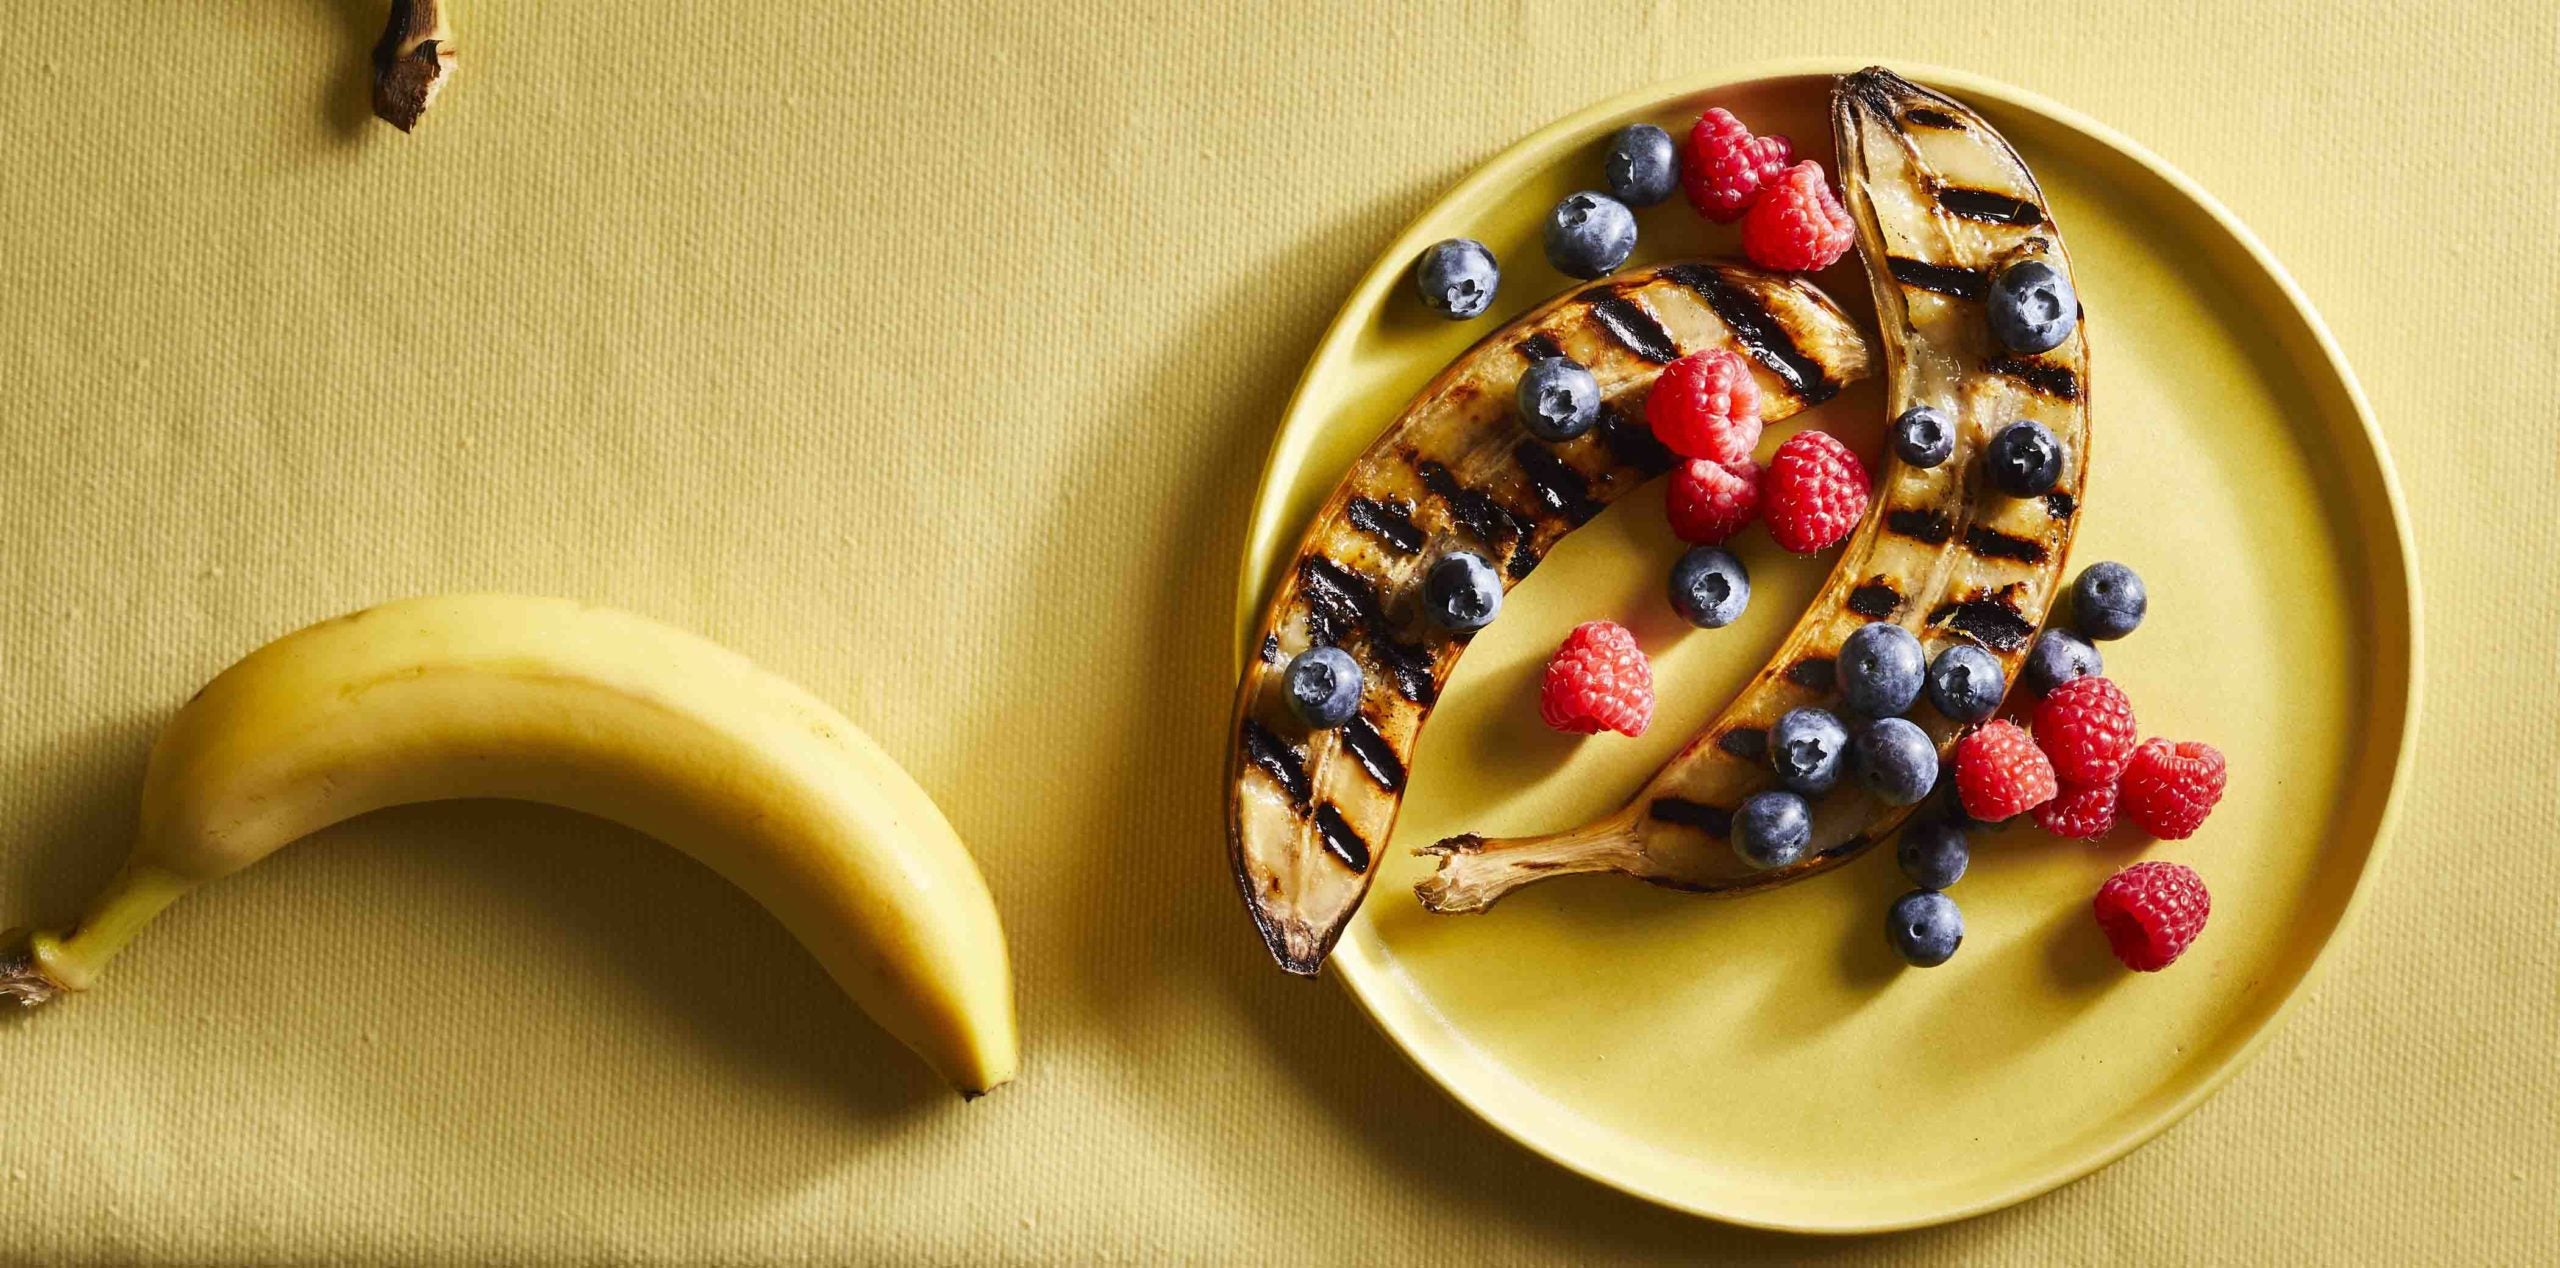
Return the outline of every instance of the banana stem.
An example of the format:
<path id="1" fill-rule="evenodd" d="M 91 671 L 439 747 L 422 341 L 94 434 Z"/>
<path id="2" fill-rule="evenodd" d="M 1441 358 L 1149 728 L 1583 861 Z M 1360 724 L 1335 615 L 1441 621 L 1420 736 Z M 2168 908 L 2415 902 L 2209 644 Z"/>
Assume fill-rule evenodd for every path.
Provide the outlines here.
<path id="1" fill-rule="evenodd" d="M 191 887 L 187 882 L 154 868 L 129 867 L 117 876 L 68 933 L 14 931 L 0 941 L 0 999 L 29 1007 L 42 1005 L 61 992 L 87 989 L 106 965 L 146 924 Z"/>
<path id="2" fill-rule="evenodd" d="M 373 108 L 376 115 L 404 132 L 412 130 L 451 75 L 456 60 L 442 0 L 392 0 L 385 31 L 373 52 Z"/>
<path id="3" fill-rule="evenodd" d="M 1426 909 L 1441 914 L 1482 912 L 1517 887 L 1558 875 L 1599 872 L 1638 872 L 1645 856 L 1633 817 L 1621 815 L 1560 833 L 1532 837 L 1490 840 L 1472 834 L 1449 838 L 1417 851 L 1440 859 L 1434 874 L 1414 887 Z"/>

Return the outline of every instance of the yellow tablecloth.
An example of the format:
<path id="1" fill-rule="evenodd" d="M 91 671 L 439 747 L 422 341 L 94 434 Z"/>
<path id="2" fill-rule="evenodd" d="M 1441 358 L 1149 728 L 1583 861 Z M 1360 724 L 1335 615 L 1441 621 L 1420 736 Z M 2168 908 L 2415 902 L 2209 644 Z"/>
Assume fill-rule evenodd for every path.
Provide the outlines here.
<path id="1" fill-rule="evenodd" d="M 934 792 L 979 854 L 1014 937 L 1028 1055 L 1020 1084 L 965 1107 L 864 1021 L 761 911 L 674 852 L 575 816 L 494 804 L 412 809 L 337 829 L 179 907 L 88 997 L 0 1028 L 0 1259 L 19 1261 L 735 1260 L 1456 1262 L 1817 1255 L 1855 1262 L 2538 1262 L 2560 1253 L 2560 499 L 2560 257 L 2545 123 L 2560 34 L 2549 6 L 1875 5 L 553 5 L 457 0 L 458 79 L 413 138 L 366 119 L 360 82 L 380 3 L 12 4 L 0 10 L 0 570 L 0 924 L 67 914 L 116 865 L 152 731 L 188 690 L 245 650 L 304 621 L 402 593 L 488 586 L 585 596 L 699 628 L 842 703 Z M 2396 849 L 2328 972 L 2252 1069 L 2158 1144 L 2060 1194 L 1954 1228 L 1844 1245 L 1745 1233 L 1653 1210 L 1511 1147 L 1411 1072 L 1338 991 L 1275 974 L 1235 908 L 1217 841 L 1232 572 L 1246 502 L 1280 407 L 1332 307 L 1394 229 L 1476 161 L 1590 98 L 1713 65 L 1816 52 L 1958 64 L 2058 97 L 2133 134 L 2217 192 L 2285 258 L 2335 328 L 2384 421 L 2416 515 L 2428 614 L 2426 730 Z"/>

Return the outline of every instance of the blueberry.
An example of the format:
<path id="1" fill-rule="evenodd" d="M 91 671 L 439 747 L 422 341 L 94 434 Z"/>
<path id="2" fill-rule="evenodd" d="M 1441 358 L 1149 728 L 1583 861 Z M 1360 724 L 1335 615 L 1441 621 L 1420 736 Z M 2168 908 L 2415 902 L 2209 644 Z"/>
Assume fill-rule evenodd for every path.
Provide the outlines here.
<path id="1" fill-rule="evenodd" d="M 1963 938 L 1963 919 L 1957 905 L 1943 893 L 1933 889 L 1917 889 L 1896 898 L 1887 916 L 1887 938 L 1906 962 L 1915 967 L 1933 967 L 1944 963 L 1954 955 Z"/>
<path id="2" fill-rule="evenodd" d="M 1727 626 L 1742 615 L 1750 600 L 1750 583 L 1747 569 L 1738 557 L 1721 547 L 1700 545 L 1688 549 L 1675 564 L 1670 576 L 1669 596 L 1672 607 L 1694 626 L 1711 629 Z"/>
<path id="3" fill-rule="evenodd" d="M 1811 842 L 1811 815 L 1805 800 L 1793 792 L 1773 789 L 1759 792 L 1744 800 L 1735 814 L 1731 831 L 1733 848 L 1739 857 L 1754 868 L 1767 869 L 1786 865 L 1800 859 Z"/>
<path id="4" fill-rule="evenodd" d="M 2026 659 L 2021 680 L 2036 696 L 2042 697 L 2063 683 L 2079 678 L 2103 673 L 2102 657 L 2094 646 L 2068 631 L 2049 628 L 2037 638 Z"/>
<path id="5" fill-rule="evenodd" d="M 2028 419 L 2010 424 L 1994 437 L 1984 454 L 1984 462 L 1991 484 L 2014 497 L 2035 497 L 2050 491 L 2061 476 L 2064 455 L 2061 444 L 2048 428 Z"/>
<path id="6" fill-rule="evenodd" d="M 1665 201 L 1677 187 L 1679 170 L 1676 144 L 1665 130 L 1650 124 L 1633 124 L 1615 134 L 1604 164 L 1605 179 L 1611 194 L 1622 202 L 1635 207 L 1651 206 Z"/>
<path id="7" fill-rule="evenodd" d="M 1422 302 L 1435 313 L 1454 321 L 1482 316 L 1491 306 L 1500 282 L 1499 268 L 1491 252 L 1481 242 L 1459 238 L 1442 241 L 1426 249 L 1417 265 L 1415 279 Z"/>
<path id="8" fill-rule="evenodd" d="M 1544 240 L 1547 257 L 1556 270 L 1573 277 L 1591 279 L 1602 277 L 1622 264 L 1633 249 L 1637 234 L 1635 218 L 1626 205 L 1607 195 L 1589 190 L 1569 195 L 1557 204 L 1546 221 Z"/>
<path id="9" fill-rule="evenodd" d="M 1504 597 L 1500 580 L 1491 564 L 1475 553 L 1454 550 L 1434 563 L 1425 576 L 1421 592 L 1427 618 L 1450 631 L 1476 630 L 1494 621 Z"/>
<path id="10" fill-rule="evenodd" d="M 2080 306 L 2069 278 L 2045 259 L 2029 257 L 2014 261 L 1999 270 L 1990 281 L 1986 306 L 1990 327 L 1995 337 L 2010 350 L 2021 353 L 2041 353 L 2064 343 L 2076 325 Z"/>
<path id="11" fill-rule="evenodd" d="M 1904 874 L 1923 889 L 1942 890 L 1949 888 L 1963 876 L 1969 864 L 1969 848 L 1965 833 L 1960 828 L 1943 821 L 1932 819 L 1913 824 L 1902 833 L 1897 850 L 1897 862 Z"/>
<path id="12" fill-rule="evenodd" d="M 1941 410 L 1923 404 L 1904 411 L 1895 422 L 1893 436 L 1894 452 L 1903 462 L 1915 468 L 1930 469 L 1941 465 L 1952 455 L 1955 444 L 1955 428 L 1951 419 Z"/>
<path id="13" fill-rule="evenodd" d="M 2004 675 L 1998 660 L 1978 646 L 1959 642 L 1941 652 L 1929 669 L 1927 691 L 1932 704 L 1944 716 L 1957 722 L 1979 722 L 1995 713 L 2005 693 Z"/>
<path id="14" fill-rule="evenodd" d="M 1887 622 L 1874 622 L 1861 627 L 1845 640 L 1837 660 L 1836 677 L 1848 709 L 1871 718 L 1898 715 L 1908 710 L 1922 693 L 1925 662 L 1919 641 L 1906 628 Z"/>
<path id="15" fill-rule="evenodd" d="M 1851 766 L 1863 784 L 1880 799 L 1891 805 L 1913 805 L 1926 798 L 1937 780 L 1938 752 L 1926 733 L 1915 724 L 1901 717 L 1884 717 L 1869 723 L 1856 734 L 1851 745 Z"/>
<path id="16" fill-rule="evenodd" d="M 2082 572 L 2073 587 L 2073 619 L 2080 633 L 2093 640 L 2121 639 L 2137 628 L 2147 611 L 2147 593 L 2143 582 L 2131 568 L 2116 562 L 2100 562 Z"/>
<path id="17" fill-rule="evenodd" d="M 1516 401 L 1522 421 L 1531 432 L 1548 441 L 1564 441 L 1584 434 L 1597 422 L 1601 397 L 1596 379 L 1584 366 L 1565 356 L 1543 358 L 1531 364 L 1517 386 Z"/>
<path id="18" fill-rule="evenodd" d="M 1792 710 L 1780 718 L 1769 734 L 1768 755 L 1779 780 L 1789 789 L 1805 795 L 1820 795 L 1835 786 L 1850 739 L 1847 729 L 1833 714 L 1817 708 L 1803 707 Z"/>
<path id="19" fill-rule="evenodd" d="M 1293 713 L 1309 727 L 1323 729 L 1341 726 L 1358 713 L 1364 676 L 1356 660 L 1338 648 L 1318 645 L 1301 652 L 1289 662 L 1284 672 L 1287 701 Z"/>

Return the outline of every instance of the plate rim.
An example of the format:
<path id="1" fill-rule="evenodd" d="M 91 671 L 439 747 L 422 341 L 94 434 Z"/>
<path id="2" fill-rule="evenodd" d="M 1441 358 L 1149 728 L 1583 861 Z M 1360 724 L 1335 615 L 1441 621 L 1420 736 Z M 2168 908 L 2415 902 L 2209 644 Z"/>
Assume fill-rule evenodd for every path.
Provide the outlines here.
<path id="1" fill-rule="evenodd" d="M 2200 211 L 2249 257 L 2297 319 L 2356 415 L 2367 473 L 2382 495 L 2396 550 L 2375 553 L 2374 563 L 2396 563 L 2396 575 L 2371 574 L 2369 585 L 2398 589 L 2406 650 L 2403 696 L 2387 788 L 2361 870 L 2322 945 L 2284 996 L 2212 1070 L 2102 1147 L 2055 1164 L 1977 1200 L 1906 1218 L 1822 1221 L 1774 1218 L 1645 1181 L 1645 1177 L 1582 1158 L 1513 1122 L 1429 1062 L 1375 997 L 1388 970 L 1367 961 L 1349 938 L 1333 954 L 1334 976 L 1401 1057 L 1487 1126 L 1531 1152 L 1595 1182 L 1674 1210 L 1748 1228 L 1830 1236 L 1894 1232 L 1953 1222 L 2015 1205 L 2097 1172 L 2151 1141 L 2215 1094 L 2252 1061 L 2302 999 L 2313 993 L 2336 945 L 2356 926 L 2396 832 L 2411 771 L 2424 692 L 2424 632 L 2417 550 L 2402 484 L 2369 400 L 2329 326 L 2292 275 L 2250 228 L 2200 184 L 2126 134 L 2052 98 L 1974 72 L 1909 60 L 1820 56 L 1756 60 L 1655 82 L 1576 109 L 1505 147 L 1449 186 L 1398 231 L 1332 316 L 1282 412 L 1257 481 L 1238 572 L 1232 672 L 1241 672 L 1272 573 L 1263 562 L 1286 541 L 1272 476 L 1319 429 L 1301 425 L 1309 391 L 1352 344 L 1347 328 L 1371 312 L 1423 245 L 1424 227 L 1450 202 L 1480 187 L 1513 179 L 1563 139 L 1599 123 L 1658 103 L 1768 79 L 1841 74 L 1882 63 L 1917 81 L 2045 117 L 2145 169 Z"/>

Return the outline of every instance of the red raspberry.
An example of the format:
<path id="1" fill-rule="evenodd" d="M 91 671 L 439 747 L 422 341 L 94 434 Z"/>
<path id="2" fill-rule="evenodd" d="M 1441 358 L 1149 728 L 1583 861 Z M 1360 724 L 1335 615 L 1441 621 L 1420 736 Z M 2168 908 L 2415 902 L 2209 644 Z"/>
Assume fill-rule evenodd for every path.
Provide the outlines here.
<path id="1" fill-rule="evenodd" d="M 1673 470 L 1666 497 L 1668 517 L 1675 535 L 1691 544 L 1721 544 L 1749 524 L 1758 511 L 1760 467 L 1747 458 L 1736 464 L 1719 464 L 1703 460 L 1686 460 Z"/>
<path id="2" fill-rule="evenodd" d="M 2126 764 L 2119 787 L 2120 811 L 2153 837 L 2185 840 L 2199 828 L 2224 793 L 2227 772 L 2222 754 L 2208 744 L 2152 738 L 2141 743 Z"/>
<path id="3" fill-rule="evenodd" d="M 1785 170 L 1750 207 L 1740 231 L 1744 253 L 1755 263 L 1774 270 L 1817 271 L 1836 263 L 1856 241 L 1852 220 L 1831 191 L 1819 163 L 1805 161 Z"/>
<path id="4" fill-rule="evenodd" d="M 1664 368 L 1645 400 L 1645 417 L 1655 436 L 1664 446 L 1683 457 L 1730 464 L 1749 460 L 1762 432 L 1760 392 L 1747 363 L 1740 355 L 1726 348 L 1709 348 L 1680 358 Z"/>
<path id="5" fill-rule="evenodd" d="M 1956 786 L 1965 814 L 1985 823 L 2001 821 L 2050 801 L 2059 790 L 2050 762 L 2024 729 L 2005 719 L 1994 720 L 1965 736 L 1958 744 L 1956 756 Z"/>
<path id="6" fill-rule="evenodd" d="M 2117 789 L 2113 783 L 2082 787 L 2063 785 L 2055 796 L 2032 811 L 2035 822 L 2048 833 L 2060 837 L 2086 840 L 2102 836 L 2112 828 L 2116 819 Z"/>
<path id="7" fill-rule="evenodd" d="M 2034 708 L 2033 727 L 2037 742 L 2052 762 L 2058 779 L 2065 784 L 2084 786 L 2113 786 L 2122 774 L 2137 739 L 2134 716 L 2124 693 L 2107 678 L 2092 676 L 2072 680 L 2059 686 Z"/>
<path id="8" fill-rule="evenodd" d="M 1763 473 L 1759 503 L 1772 538 L 1784 549 L 1801 554 L 1824 550 L 1846 538 L 1866 512 L 1870 490 L 1869 475 L 1856 456 L 1832 436 L 1818 431 L 1800 431 L 1781 444 Z"/>
<path id="9" fill-rule="evenodd" d="M 2153 973 L 2173 963 L 2205 927 L 2211 906 L 2209 894 L 2197 873 L 2183 865 L 2157 860 L 2136 863 L 2112 875 L 2098 890 L 2092 910 L 2116 957 L 2130 969 Z"/>
<path id="10" fill-rule="evenodd" d="M 1552 729 L 1588 735 L 1607 728 L 1631 737 L 1641 735 L 1648 724 L 1654 701 L 1649 664 L 1630 631 L 1605 619 L 1577 626 L 1549 661 L 1544 674 L 1540 703 L 1541 717 Z"/>
<path id="11" fill-rule="evenodd" d="M 1734 115 L 1719 107 L 1705 112 L 1693 127 L 1681 164 L 1681 177 L 1687 198 L 1700 215 L 1721 224 L 1741 219 L 1764 186 L 1776 179 L 1791 159 L 1791 143 L 1784 136 L 1754 137 Z"/>

